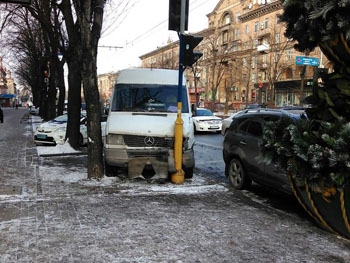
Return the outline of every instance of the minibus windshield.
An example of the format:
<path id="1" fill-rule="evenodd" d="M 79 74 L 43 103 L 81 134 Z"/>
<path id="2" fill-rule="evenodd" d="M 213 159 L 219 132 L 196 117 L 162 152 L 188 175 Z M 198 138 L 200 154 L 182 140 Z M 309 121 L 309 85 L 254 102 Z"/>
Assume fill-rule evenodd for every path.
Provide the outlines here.
<path id="1" fill-rule="evenodd" d="M 178 89 L 177 85 L 166 85 L 144 84 L 117 84 L 115 89 L 111 109 L 111 111 L 119 111 L 142 112 L 168 112 L 177 113 L 177 100 Z M 187 92 L 185 86 L 183 86 L 182 91 L 182 113 L 188 113 L 189 111 Z"/>

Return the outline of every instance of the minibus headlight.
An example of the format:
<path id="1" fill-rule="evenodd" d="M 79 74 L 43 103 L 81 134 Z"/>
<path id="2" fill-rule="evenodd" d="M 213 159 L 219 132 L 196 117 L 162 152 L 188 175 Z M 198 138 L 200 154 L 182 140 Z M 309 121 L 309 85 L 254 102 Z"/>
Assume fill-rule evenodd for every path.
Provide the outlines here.
<path id="1" fill-rule="evenodd" d="M 107 137 L 107 144 L 114 145 L 123 145 L 125 144 L 123 138 L 123 136 L 121 135 L 112 134 L 108 134 Z"/>

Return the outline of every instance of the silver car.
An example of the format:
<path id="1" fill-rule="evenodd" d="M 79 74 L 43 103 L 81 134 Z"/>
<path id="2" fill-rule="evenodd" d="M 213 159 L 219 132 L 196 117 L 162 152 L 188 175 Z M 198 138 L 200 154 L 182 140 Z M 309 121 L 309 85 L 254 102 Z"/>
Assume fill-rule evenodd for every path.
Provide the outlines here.
<path id="1" fill-rule="evenodd" d="M 240 112 L 236 112 L 234 113 L 229 117 L 224 119 L 223 118 L 221 133 L 224 137 L 233 120 L 237 115 Z"/>

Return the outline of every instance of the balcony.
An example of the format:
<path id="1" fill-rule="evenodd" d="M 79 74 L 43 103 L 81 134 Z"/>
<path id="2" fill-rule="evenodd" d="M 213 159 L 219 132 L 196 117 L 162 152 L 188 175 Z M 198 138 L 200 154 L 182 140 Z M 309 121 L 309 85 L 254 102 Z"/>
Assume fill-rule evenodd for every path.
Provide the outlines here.
<path id="1" fill-rule="evenodd" d="M 268 44 L 261 44 L 263 45 L 258 45 L 257 47 L 257 51 L 260 52 L 264 53 L 265 52 L 269 50 L 270 50 L 270 45 Z"/>

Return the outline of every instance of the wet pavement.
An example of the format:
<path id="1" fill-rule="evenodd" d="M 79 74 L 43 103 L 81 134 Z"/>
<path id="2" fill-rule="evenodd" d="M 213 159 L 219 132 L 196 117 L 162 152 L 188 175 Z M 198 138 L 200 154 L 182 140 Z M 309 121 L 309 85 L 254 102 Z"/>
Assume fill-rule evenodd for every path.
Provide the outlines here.
<path id="1" fill-rule="evenodd" d="M 20 119 L 28 111 L 24 109 L 4 109 L 5 120 L 0 127 L 0 262 L 175 262 L 313 262 L 350 262 L 350 241 L 329 233 L 317 226 L 298 210 L 292 209 L 281 209 L 258 197 L 255 192 L 232 190 L 224 177 L 219 177 L 223 170 L 221 150 L 199 145 L 196 146 L 196 167 L 193 179 L 187 181 L 182 185 L 148 183 L 143 181 L 130 182 L 109 178 L 100 181 L 86 180 L 86 159 L 85 155 L 71 156 L 39 157 L 32 139 L 32 123 L 26 122 L 20 123 Z"/>

